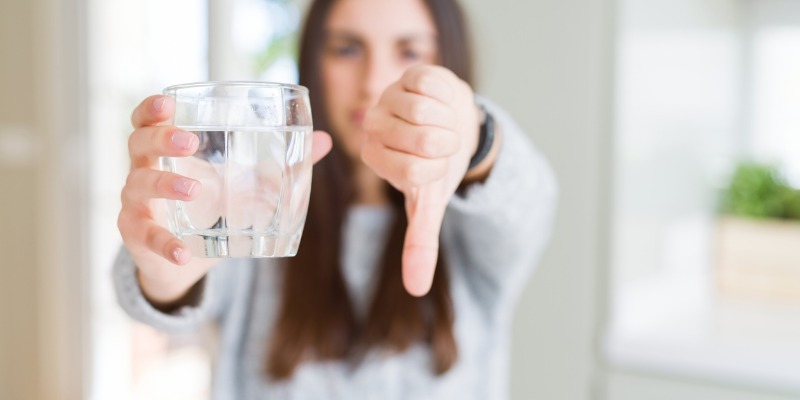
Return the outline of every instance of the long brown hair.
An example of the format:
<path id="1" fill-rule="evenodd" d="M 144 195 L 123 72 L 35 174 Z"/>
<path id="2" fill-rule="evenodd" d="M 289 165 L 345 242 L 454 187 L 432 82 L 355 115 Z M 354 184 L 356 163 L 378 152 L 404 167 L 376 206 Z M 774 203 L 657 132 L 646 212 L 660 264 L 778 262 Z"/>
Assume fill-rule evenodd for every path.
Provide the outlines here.
<path id="1" fill-rule="evenodd" d="M 356 193 L 349 161 L 338 145 L 335 133 L 333 151 L 314 167 L 310 203 L 302 240 L 297 256 L 287 260 L 282 291 L 282 301 L 268 348 L 265 371 L 268 377 L 277 380 L 291 377 L 299 363 L 308 360 L 358 360 L 371 348 L 378 347 L 394 351 L 404 351 L 415 343 L 427 343 L 433 355 L 433 370 L 437 375 L 446 372 L 456 361 L 458 352 L 453 332 L 454 313 L 451 299 L 447 266 L 441 252 L 430 292 L 425 297 L 415 298 L 407 293 L 402 285 L 401 260 L 404 236 L 407 225 L 402 194 L 387 184 L 386 188 L 395 216 L 382 258 L 374 297 L 364 322 L 356 319 L 340 266 L 342 227 L 347 210 L 353 203 Z M 310 7 L 302 33 L 299 60 L 299 83 L 309 88 L 316 129 L 331 132 L 323 101 L 325 97 L 320 68 L 325 38 L 326 21 L 335 0 L 315 0 Z M 464 16 L 455 0 L 423 0 L 436 26 L 439 62 L 469 84 L 472 80 L 472 65 L 469 39 Z"/>

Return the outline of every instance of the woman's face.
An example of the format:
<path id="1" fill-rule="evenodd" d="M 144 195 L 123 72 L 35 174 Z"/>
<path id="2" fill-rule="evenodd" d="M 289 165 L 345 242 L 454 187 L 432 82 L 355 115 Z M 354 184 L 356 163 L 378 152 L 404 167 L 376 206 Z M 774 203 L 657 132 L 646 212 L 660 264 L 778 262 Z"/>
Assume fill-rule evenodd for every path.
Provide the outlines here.
<path id="1" fill-rule="evenodd" d="M 325 96 L 325 105 L 329 121 L 339 143 L 352 161 L 360 161 L 360 150 L 364 137 L 362 123 L 365 111 L 376 103 L 383 92 L 389 85 L 399 79 L 408 67 L 418 64 L 433 64 L 437 61 L 436 30 L 429 12 L 422 0 L 338 0 L 332 7 L 326 25 L 326 42 L 323 49 L 322 74 Z"/>

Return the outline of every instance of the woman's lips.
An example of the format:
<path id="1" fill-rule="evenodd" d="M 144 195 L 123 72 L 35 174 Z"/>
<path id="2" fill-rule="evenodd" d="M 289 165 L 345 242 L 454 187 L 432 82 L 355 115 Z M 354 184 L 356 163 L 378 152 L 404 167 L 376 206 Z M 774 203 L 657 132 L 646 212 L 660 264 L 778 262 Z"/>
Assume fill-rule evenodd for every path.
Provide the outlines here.
<path id="1" fill-rule="evenodd" d="M 360 110 L 352 113 L 352 117 L 351 115 L 352 120 L 356 126 L 361 127 L 365 115 L 365 111 L 364 110 Z"/>

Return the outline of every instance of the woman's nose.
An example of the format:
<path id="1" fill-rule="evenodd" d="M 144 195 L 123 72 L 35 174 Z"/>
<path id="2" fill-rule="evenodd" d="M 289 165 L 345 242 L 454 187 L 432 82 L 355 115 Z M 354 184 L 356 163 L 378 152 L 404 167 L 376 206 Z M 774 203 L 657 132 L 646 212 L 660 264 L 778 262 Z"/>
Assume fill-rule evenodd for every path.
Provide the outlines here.
<path id="1" fill-rule="evenodd" d="M 363 81 L 363 92 L 372 102 L 377 101 L 385 89 L 395 81 L 400 78 L 402 72 L 391 63 L 391 58 L 384 56 L 382 57 L 377 55 L 369 58 L 364 72 Z"/>

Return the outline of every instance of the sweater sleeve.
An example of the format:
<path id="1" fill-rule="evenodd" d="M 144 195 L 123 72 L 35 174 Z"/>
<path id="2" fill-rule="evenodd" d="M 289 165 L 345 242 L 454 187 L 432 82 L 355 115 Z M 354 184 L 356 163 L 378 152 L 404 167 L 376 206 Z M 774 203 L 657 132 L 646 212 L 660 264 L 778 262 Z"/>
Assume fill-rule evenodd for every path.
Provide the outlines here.
<path id="1" fill-rule="evenodd" d="M 155 308 L 143 295 L 136 276 L 137 267 L 126 248 L 122 246 L 113 266 L 112 277 L 118 302 L 127 314 L 134 319 L 169 333 L 185 333 L 197 330 L 204 324 L 213 320 L 219 319 L 229 301 L 232 268 L 226 268 L 221 265 L 212 268 L 206 276 L 198 283 L 196 300 L 195 304 L 185 304 L 167 313 L 161 311 Z"/>
<path id="2" fill-rule="evenodd" d="M 504 303 L 515 300 L 524 288 L 550 238 L 558 195 L 556 179 L 548 162 L 533 145 L 528 137 L 507 113 L 485 99 L 478 99 L 494 117 L 502 134 L 501 147 L 490 174 L 484 182 L 472 184 L 461 194 L 454 195 L 448 206 L 442 228 L 442 240 L 448 250 L 447 254 L 453 267 L 460 268 L 469 287 L 482 302 L 490 304 Z"/>

